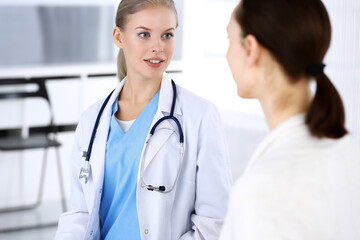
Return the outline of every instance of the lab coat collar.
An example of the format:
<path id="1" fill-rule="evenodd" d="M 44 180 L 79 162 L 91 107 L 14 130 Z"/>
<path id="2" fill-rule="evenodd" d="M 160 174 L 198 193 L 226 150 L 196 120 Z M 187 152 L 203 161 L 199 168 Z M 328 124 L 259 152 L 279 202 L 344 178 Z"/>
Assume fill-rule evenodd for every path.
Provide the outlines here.
<path id="1" fill-rule="evenodd" d="M 158 107 L 158 112 L 160 112 L 169 114 L 171 109 L 172 102 L 173 96 L 173 91 L 171 82 L 172 78 L 166 73 L 163 73 L 163 78 L 161 82 L 161 86 L 160 91 Z M 126 76 L 118 85 L 114 91 L 109 101 L 110 104 L 107 105 L 104 111 L 103 116 L 104 118 L 108 118 L 111 115 L 112 111 L 112 107 L 111 109 L 112 104 L 117 98 L 123 86 L 126 79 Z M 178 98 L 177 97 L 175 105 L 174 114 L 181 116 L 182 112 L 178 102 Z"/>
<path id="2" fill-rule="evenodd" d="M 267 149 L 271 146 L 274 141 L 289 131 L 292 131 L 297 127 L 305 124 L 305 113 L 301 113 L 293 116 L 287 119 L 281 123 L 275 128 L 271 131 L 269 135 L 262 141 L 252 156 L 244 172 L 245 173 L 250 169 Z"/>
<path id="3" fill-rule="evenodd" d="M 161 84 L 160 93 L 159 99 L 158 110 L 164 113 L 170 113 L 172 103 L 173 95 L 173 91 L 171 81 L 172 80 L 170 76 L 166 73 L 165 74 L 164 72 L 163 77 Z M 177 97 L 175 105 L 174 114 L 178 115 L 182 115 L 182 111 L 181 110 L 178 102 L 178 98 Z M 178 90 L 177 93 L 178 95 Z"/>
<path id="4" fill-rule="evenodd" d="M 114 90 L 104 110 L 102 118 L 106 118 L 107 119 L 111 116 L 112 112 L 112 107 L 114 102 L 117 101 L 118 96 L 122 89 L 126 80 L 126 76 L 117 86 Z"/>

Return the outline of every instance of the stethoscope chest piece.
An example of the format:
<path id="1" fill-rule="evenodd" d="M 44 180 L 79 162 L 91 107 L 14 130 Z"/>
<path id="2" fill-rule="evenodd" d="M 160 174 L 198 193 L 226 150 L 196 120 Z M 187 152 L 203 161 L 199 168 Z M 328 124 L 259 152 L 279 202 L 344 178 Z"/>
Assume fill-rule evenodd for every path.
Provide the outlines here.
<path id="1" fill-rule="evenodd" d="M 79 175 L 79 179 L 80 181 L 83 177 L 85 181 L 85 185 L 87 183 L 90 173 L 90 165 L 88 161 L 85 161 L 85 166 L 83 167 L 81 167 Z"/>

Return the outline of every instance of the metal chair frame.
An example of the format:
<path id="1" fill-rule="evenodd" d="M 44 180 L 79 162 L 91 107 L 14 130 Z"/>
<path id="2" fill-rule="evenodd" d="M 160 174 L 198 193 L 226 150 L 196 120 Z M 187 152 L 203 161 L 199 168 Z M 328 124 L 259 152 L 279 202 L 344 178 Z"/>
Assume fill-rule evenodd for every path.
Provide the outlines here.
<path id="1" fill-rule="evenodd" d="M 16 151 L 20 150 L 22 151 L 32 149 L 44 149 L 44 153 L 42 161 L 40 180 L 36 201 L 33 204 L 21 205 L 14 207 L 6 207 L 0 208 L 0 213 L 7 213 L 17 211 L 22 211 L 36 208 L 41 205 L 43 194 L 44 184 L 48 152 L 48 148 L 55 147 L 59 186 L 60 188 L 61 203 L 62 211 L 67 211 L 62 171 L 60 158 L 59 148 L 61 144 L 57 140 L 58 127 L 54 125 L 54 115 L 50 100 L 45 83 L 46 79 L 40 78 L 38 79 L 34 78 L 29 80 L 25 79 L 12 79 L 0 80 L 0 86 L 8 86 L 21 85 L 25 86 L 33 83 L 39 87 L 36 91 L 16 91 L 9 93 L 0 93 L 0 100 L 16 99 L 39 98 L 45 99 L 48 105 L 50 116 L 50 120 L 48 125 L 42 128 L 29 128 L 29 138 L 25 140 L 21 139 L 21 129 L 4 129 L 0 130 L 0 139 L 11 139 L 13 143 L 2 146 L 0 143 L 0 151 Z M 38 224 L 28 226 L 9 228 L 11 229 L 0 229 L 0 233 L 7 232 L 33 229 L 52 226 L 56 226 L 58 222 L 52 222 L 54 223 Z M 31 145 L 31 141 L 39 137 L 45 142 Z M 53 138 L 49 137 L 52 133 Z"/>

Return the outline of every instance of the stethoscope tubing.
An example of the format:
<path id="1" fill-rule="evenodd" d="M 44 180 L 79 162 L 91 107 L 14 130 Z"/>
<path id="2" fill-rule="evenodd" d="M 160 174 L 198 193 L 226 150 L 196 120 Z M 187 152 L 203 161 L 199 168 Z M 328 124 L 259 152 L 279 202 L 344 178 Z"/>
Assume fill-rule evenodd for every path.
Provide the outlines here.
<path id="1" fill-rule="evenodd" d="M 171 80 L 173 91 L 173 96 L 171 108 L 170 115 L 163 117 L 156 122 L 153 126 L 145 143 L 144 151 L 141 160 L 140 172 L 140 176 L 141 186 L 146 188 L 151 191 L 157 191 L 162 193 L 166 193 L 171 192 L 174 188 L 178 180 L 182 166 L 183 159 L 184 153 L 184 137 L 181 125 L 177 118 L 174 116 L 174 112 L 177 94 L 176 84 Z M 170 189 L 166 190 L 165 186 L 154 187 L 154 186 L 146 184 L 143 178 L 144 164 L 144 156 L 145 156 L 148 144 L 156 129 L 159 124 L 165 120 L 169 120 L 173 120 L 176 124 L 179 132 L 180 152 L 179 166 L 174 183 Z M 85 178 L 85 183 L 87 182 L 87 178 L 89 174 L 90 162 L 91 153 L 96 134 L 99 123 L 103 112 L 114 90 L 107 96 L 104 102 L 100 109 L 96 119 L 89 143 L 88 150 L 86 153 L 85 162 L 85 168 L 81 168 L 79 178 Z"/>
<path id="2" fill-rule="evenodd" d="M 150 185 L 146 184 L 143 178 L 144 166 L 144 159 L 143 159 L 146 154 L 148 144 L 152 136 L 151 133 L 146 141 L 143 154 L 141 161 L 140 172 L 140 177 L 141 187 L 146 187 L 148 190 L 153 191 L 157 191 L 163 193 L 168 193 L 172 191 L 174 189 L 179 177 L 181 169 L 182 169 L 182 165 L 184 154 L 184 148 L 183 143 L 180 143 L 180 154 L 179 165 L 175 180 L 174 179 L 174 184 L 172 185 L 170 189 L 166 190 L 165 186 L 161 186 L 157 187 Z"/>
<path id="3" fill-rule="evenodd" d="M 163 117 L 156 122 L 153 126 L 150 132 L 150 135 L 153 135 L 158 125 L 163 121 L 169 119 L 173 120 L 176 124 L 179 131 L 179 139 L 180 143 L 183 143 L 184 141 L 183 133 L 181 125 L 176 117 L 175 117 L 171 115 Z"/>
<path id="4" fill-rule="evenodd" d="M 168 119 L 172 119 L 176 124 L 178 128 L 179 131 L 180 143 L 182 143 L 184 142 L 184 138 L 182 129 L 181 125 L 176 117 L 174 117 L 174 113 L 175 105 L 176 101 L 177 93 L 176 85 L 173 80 L 171 81 L 173 92 L 173 96 L 171 109 L 170 114 L 169 116 L 166 116 L 157 121 L 152 128 L 150 132 L 150 135 L 153 135 L 158 125 L 163 121 Z"/>
<path id="5" fill-rule="evenodd" d="M 88 149 L 86 155 L 85 161 L 88 163 L 89 163 L 92 149 L 93 143 L 95 139 L 96 134 L 101 117 L 104 110 L 111 96 L 114 91 L 114 89 L 107 97 L 104 102 L 100 109 L 96 120 L 94 125 L 92 133 L 89 144 Z"/>

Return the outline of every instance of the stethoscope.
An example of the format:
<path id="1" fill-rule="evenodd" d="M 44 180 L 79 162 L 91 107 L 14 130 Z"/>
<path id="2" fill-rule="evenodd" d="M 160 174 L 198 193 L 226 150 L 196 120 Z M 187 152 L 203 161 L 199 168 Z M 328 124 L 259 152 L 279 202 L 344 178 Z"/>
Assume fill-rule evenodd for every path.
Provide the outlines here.
<path id="1" fill-rule="evenodd" d="M 176 117 L 174 116 L 174 112 L 177 94 L 176 85 L 172 79 L 171 81 L 173 92 L 173 97 L 170 115 L 163 117 L 156 122 L 151 129 L 149 134 L 146 140 L 142 157 L 140 163 L 140 177 L 141 187 L 145 187 L 150 191 L 157 191 L 163 193 L 167 193 L 172 191 L 177 183 L 181 168 L 184 154 L 184 138 L 182 128 L 180 123 Z M 174 121 L 177 126 L 179 134 L 180 150 L 179 155 L 180 153 L 179 165 L 176 177 L 173 184 L 171 185 L 170 189 L 167 190 L 165 186 L 162 185 L 157 187 L 146 183 L 143 177 L 144 169 L 144 158 L 146 154 L 147 148 L 151 138 L 154 134 L 157 127 L 162 122 L 169 119 Z M 90 158 L 93 144 L 98 126 L 103 112 L 114 90 L 107 96 L 104 102 L 100 109 L 96 119 L 89 143 L 87 152 L 82 152 L 82 157 L 85 157 L 85 166 L 80 168 L 79 181 L 83 178 L 85 179 L 85 184 L 87 183 L 90 173 Z"/>

